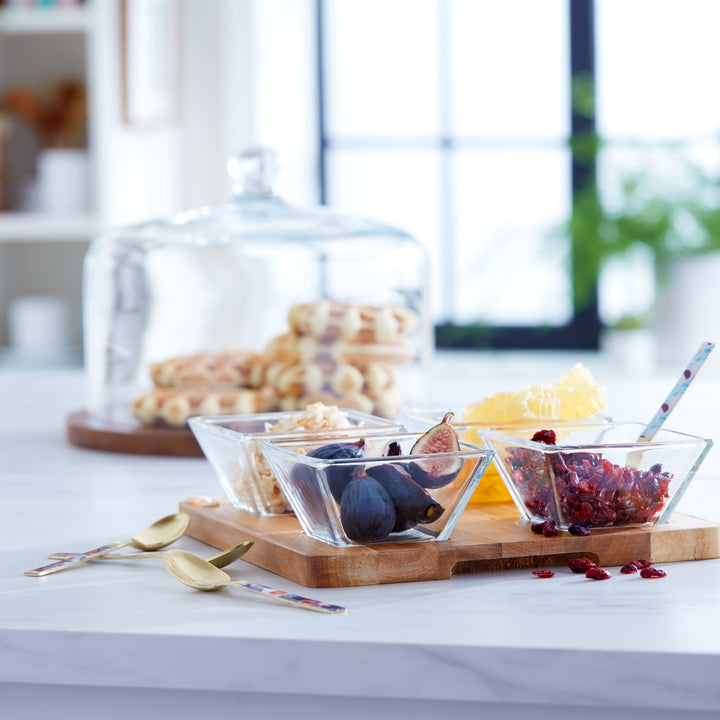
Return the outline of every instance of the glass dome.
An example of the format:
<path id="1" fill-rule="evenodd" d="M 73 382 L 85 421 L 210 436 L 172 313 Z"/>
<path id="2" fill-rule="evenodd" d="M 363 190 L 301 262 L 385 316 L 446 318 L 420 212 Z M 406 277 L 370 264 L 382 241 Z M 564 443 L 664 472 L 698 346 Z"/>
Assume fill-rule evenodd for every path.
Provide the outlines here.
<path id="1" fill-rule="evenodd" d="M 408 394 L 420 391 L 433 347 L 427 295 L 427 254 L 419 242 L 403 230 L 366 219 L 345 216 L 323 208 L 299 209 L 287 204 L 274 190 L 277 162 L 274 152 L 260 148 L 233 157 L 227 165 L 233 181 L 233 199 L 223 206 L 186 211 L 175 216 L 107 232 L 92 241 L 85 260 L 83 286 L 85 365 L 88 386 L 87 409 L 92 417 L 115 424 L 185 427 L 188 416 L 299 409 L 316 399 L 392 418 Z"/>

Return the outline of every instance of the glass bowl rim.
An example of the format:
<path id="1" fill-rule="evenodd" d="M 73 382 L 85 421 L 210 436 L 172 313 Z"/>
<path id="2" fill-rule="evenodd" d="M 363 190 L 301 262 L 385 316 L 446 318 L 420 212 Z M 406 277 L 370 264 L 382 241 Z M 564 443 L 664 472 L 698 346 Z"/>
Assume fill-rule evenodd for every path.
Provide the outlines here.
<path id="1" fill-rule="evenodd" d="M 350 465 L 391 462 L 397 462 L 401 460 L 419 460 L 438 457 L 455 457 L 466 458 L 477 457 L 488 458 L 492 461 L 495 451 L 491 448 L 476 446 L 460 440 L 460 450 L 434 453 L 423 455 L 407 455 L 325 459 L 312 457 L 291 451 L 285 446 L 296 446 L 302 444 L 303 439 L 293 438 L 289 440 L 279 438 L 271 441 L 265 440 L 260 442 L 259 447 L 263 453 L 266 448 L 270 448 L 286 459 L 291 459 L 295 462 L 299 462 L 316 467 L 324 467 L 330 465 Z M 387 437 L 398 439 L 411 437 L 418 438 L 425 434 L 421 432 L 401 432 L 399 433 L 387 433 Z M 382 437 L 382 434 L 375 434 L 373 438 Z"/>
<path id="2" fill-rule="evenodd" d="M 343 428 L 325 428 L 274 433 L 268 430 L 256 432 L 245 432 L 226 427 L 220 423 L 235 422 L 253 419 L 258 422 L 262 422 L 264 418 L 273 418 L 278 419 L 306 412 L 304 410 L 226 415 L 194 416 L 188 419 L 188 424 L 192 432 L 197 434 L 195 429 L 207 431 L 234 441 L 248 439 L 272 437 L 278 440 L 287 439 L 331 436 L 335 433 L 339 433 L 363 429 L 372 434 L 378 434 L 383 431 L 395 428 L 404 429 L 404 424 L 359 411 L 349 408 L 338 407 L 339 411 L 346 417 L 352 417 L 361 420 L 383 423 L 367 426 L 361 426 L 357 425 Z"/>
<path id="3" fill-rule="evenodd" d="M 615 423 L 612 417 L 601 413 L 580 418 L 521 418 L 505 421 L 489 421 L 463 420 L 459 412 L 469 405 L 460 403 L 440 404 L 425 404 L 405 405 L 400 409 L 399 416 L 406 415 L 416 420 L 425 419 L 431 422 L 442 418 L 444 413 L 452 412 L 454 416 L 451 422 L 453 427 L 478 428 L 486 429 L 507 428 L 519 426 L 551 423 L 559 426 L 576 425 L 589 425 Z"/>
<path id="4" fill-rule="evenodd" d="M 478 431 L 479 438 L 484 439 L 495 440 L 510 445 L 523 447 L 548 454 L 562 452 L 567 453 L 623 449 L 636 450 L 663 447 L 700 447 L 713 445 L 712 439 L 668 429 L 662 428 L 662 432 L 669 433 L 677 438 L 669 438 L 660 440 L 652 439 L 648 441 L 631 440 L 612 443 L 589 443 L 566 445 L 550 445 L 540 442 L 516 437 L 491 429 Z M 635 421 L 620 421 L 605 423 L 597 423 L 597 427 L 606 430 L 618 427 L 636 427 L 641 431 L 645 429 L 647 424 Z M 593 425 L 578 424 L 578 429 L 587 429 Z"/>

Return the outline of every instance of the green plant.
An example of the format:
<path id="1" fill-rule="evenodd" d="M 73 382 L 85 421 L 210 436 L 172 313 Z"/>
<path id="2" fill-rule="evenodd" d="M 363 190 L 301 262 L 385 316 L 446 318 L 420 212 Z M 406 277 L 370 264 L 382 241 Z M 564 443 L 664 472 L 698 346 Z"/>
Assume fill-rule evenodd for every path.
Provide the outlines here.
<path id="1" fill-rule="evenodd" d="M 658 279 L 662 281 L 670 258 L 720 250 L 720 178 L 708 173 L 689 160 L 688 147 L 682 144 L 611 142 L 592 132 L 576 134 L 569 140 L 574 156 L 593 170 L 597 160 L 609 151 L 621 153 L 643 169 L 634 172 L 620 171 L 613 177 L 603 174 L 604 185 L 600 189 L 594 180 L 574 196 L 570 217 L 563 229 L 563 237 L 570 240 L 573 258 L 574 302 L 577 308 L 586 307 L 593 296 L 599 273 L 608 259 L 626 256 L 640 244 L 652 251 Z M 575 112 L 590 118 L 594 115 L 593 88 L 587 78 L 580 76 L 573 82 L 573 105 Z"/>

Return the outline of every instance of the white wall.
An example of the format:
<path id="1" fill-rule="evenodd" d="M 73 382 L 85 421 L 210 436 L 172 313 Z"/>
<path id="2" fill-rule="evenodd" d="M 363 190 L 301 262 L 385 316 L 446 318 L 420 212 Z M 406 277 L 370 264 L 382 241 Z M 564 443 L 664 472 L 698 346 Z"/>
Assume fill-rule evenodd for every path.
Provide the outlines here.
<path id="1" fill-rule="evenodd" d="M 183 0 L 184 17 L 183 122 L 185 177 L 183 190 L 186 207 L 225 202 L 231 194 L 224 164 L 232 154 L 257 145 L 266 145 L 279 152 L 284 166 L 282 192 L 291 203 L 306 205 L 317 203 L 317 160 L 318 156 L 314 2 L 310 0 Z"/>

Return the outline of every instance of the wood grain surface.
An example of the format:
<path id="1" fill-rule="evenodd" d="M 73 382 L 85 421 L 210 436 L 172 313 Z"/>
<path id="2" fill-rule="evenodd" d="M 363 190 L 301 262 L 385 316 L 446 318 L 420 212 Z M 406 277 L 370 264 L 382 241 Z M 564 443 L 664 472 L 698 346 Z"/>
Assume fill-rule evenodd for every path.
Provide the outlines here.
<path id="1" fill-rule="evenodd" d="M 79 447 L 110 452 L 131 454 L 185 457 L 202 457 L 203 453 L 191 430 L 184 428 L 143 427 L 138 423 L 137 427 L 118 427 L 103 423 L 93 418 L 85 411 L 78 411 L 68 416 L 66 437 L 69 443 Z"/>
<path id="2" fill-rule="evenodd" d="M 468 506 L 461 517 L 451 539 L 446 541 L 398 542 L 339 548 L 314 539 L 304 534 L 295 516 L 260 517 L 234 508 L 224 500 L 218 506 L 208 507 L 182 502 L 179 508 L 191 517 L 188 535 L 221 550 L 245 540 L 253 540 L 255 544 L 242 559 L 308 587 L 337 587 L 446 579 L 455 574 L 517 568 L 565 566 L 570 558 L 586 556 L 602 566 L 619 566 L 636 559 L 666 562 L 720 557 L 720 526 L 711 522 L 675 513 L 668 524 L 619 529 L 593 530 L 590 536 L 576 537 L 566 532 L 549 538 L 531 532 L 528 522 L 521 520 L 513 503 L 502 503 Z"/>

